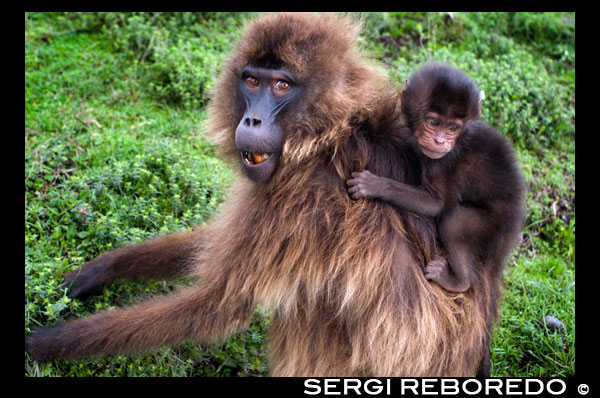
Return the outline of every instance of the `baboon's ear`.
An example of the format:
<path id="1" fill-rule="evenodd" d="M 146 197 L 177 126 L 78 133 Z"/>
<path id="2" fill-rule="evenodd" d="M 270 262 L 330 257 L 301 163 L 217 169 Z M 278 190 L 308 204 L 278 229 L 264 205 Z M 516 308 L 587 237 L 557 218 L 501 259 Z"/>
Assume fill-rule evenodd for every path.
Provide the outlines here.
<path id="1" fill-rule="evenodd" d="M 479 96 L 480 98 L 478 104 L 478 112 L 477 117 L 480 117 L 482 113 L 482 104 L 485 98 L 485 95 L 484 90 L 480 90 Z"/>
<path id="2" fill-rule="evenodd" d="M 405 86 L 402 90 L 401 95 L 401 99 L 404 99 L 405 94 L 407 89 L 409 85 L 409 80 L 405 80 Z"/>

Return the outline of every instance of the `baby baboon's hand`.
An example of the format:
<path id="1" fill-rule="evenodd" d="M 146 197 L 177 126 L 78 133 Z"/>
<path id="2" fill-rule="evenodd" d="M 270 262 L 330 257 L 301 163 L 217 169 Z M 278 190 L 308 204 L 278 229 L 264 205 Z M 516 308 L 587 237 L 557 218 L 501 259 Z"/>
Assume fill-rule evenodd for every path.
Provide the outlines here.
<path id="1" fill-rule="evenodd" d="M 380 198 L 385 188 L 385 179 L 377 176 L 371 173 L 367 170 L 360 172 L 352 172 L 352 179 L 347 180 L 348 191 L 352 199 L 367 198 Z"/>

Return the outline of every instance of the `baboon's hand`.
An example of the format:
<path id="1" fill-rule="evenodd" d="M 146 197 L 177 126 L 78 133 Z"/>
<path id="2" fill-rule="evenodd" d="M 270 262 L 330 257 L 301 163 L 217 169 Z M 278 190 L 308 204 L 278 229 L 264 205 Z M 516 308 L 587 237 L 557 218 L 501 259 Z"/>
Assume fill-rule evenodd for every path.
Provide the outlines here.
<path id="1" fill-rule="evenodd" d="M 352 172 L 352 179 L 347 180 L 346 184 L 348 185 L 348 192 L 353 199 L 366 198 L 381 198 L 381 193 L 384 188 L 385 180 L 371 173 L 367 170 L 363 170 L 362 172 Z"/>
<path id="2" fill-rule="evenodd" d="M 97 291 L 99 287 L 108 283 L 112 280 L 109 275 L 112 261 L 109 256 L 103 255 L 93 260 L 70 272 L 65 275 L 65 281 L 61 287 L 64 288 L 70 288 L 66 295 L 70 298 L 85 298 Z"/>

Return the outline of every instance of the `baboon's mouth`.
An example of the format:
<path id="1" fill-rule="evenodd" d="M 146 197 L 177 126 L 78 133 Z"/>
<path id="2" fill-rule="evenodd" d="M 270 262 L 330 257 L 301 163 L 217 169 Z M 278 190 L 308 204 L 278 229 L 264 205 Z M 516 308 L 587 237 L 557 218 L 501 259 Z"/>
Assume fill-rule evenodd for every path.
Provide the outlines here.
<path id="1" fill-rule="evenodd" d="M 248 177 L 255 182 L 264 182 L 268 181 L 270 177 L 276 169 L 278 161 L 278 152 L 258 152 L 262 149 L 259 149 L 256 153 L 249 149 L 239 149 L 242 169 L 246 175 Z"/>
<path id="2" fill-rule="evenodd" d="M 245 163 L 249 165 L 257 165 L 262 163 L 266 161 L 271 155 L 271 153 L 263 153 L 257 152 L 255 153 L 246 151 L 242 151 L 242 159 L 243 157 Z"/>

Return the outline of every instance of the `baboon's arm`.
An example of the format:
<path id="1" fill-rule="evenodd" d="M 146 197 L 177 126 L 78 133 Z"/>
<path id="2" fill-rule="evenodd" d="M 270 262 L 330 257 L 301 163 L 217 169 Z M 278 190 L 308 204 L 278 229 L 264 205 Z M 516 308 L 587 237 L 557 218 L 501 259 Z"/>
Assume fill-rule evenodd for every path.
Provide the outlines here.
<path id="1" fill-rule="evenodd" d="M 176 276 L 182 273 L 189 264 L 190 255 L 196 250 L 201 250 L 205 227 L 200 226 L 193 230 L 168 235 L 152 240 L 119 248 L 103 254 L 83 265 L 79 268 L 66 274 L 63 287 L 70 287 L 67 295 L 71 298 L 82 298 L 91 294 L 101 286 L 109 284 L 120 278 L 138 279 L 153 278 L 164 278 Z"/>

